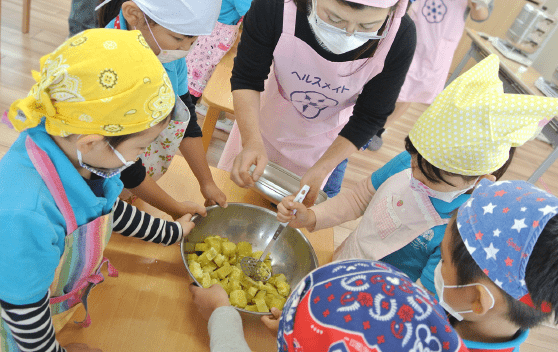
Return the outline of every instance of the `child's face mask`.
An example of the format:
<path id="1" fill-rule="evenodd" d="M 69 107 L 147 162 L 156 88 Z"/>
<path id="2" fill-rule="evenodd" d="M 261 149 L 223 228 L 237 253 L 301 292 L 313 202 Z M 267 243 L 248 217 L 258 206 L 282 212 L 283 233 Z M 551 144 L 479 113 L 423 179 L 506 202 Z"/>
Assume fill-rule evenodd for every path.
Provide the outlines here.
<path id="1" fill-rule="evenodd" d="M 186 57 L 191 49 L 196 46 L 196 42 L 192 43 L 189 50 L 170 50 L 162 49 L 154 35 L 145 15 L 143 13 L 145 21 L 153 39 L 161 52 L 157 56 L 161 63 L 167 63 Z"/>
<path id="2" fill-rule="evenodd" d="M 466 188 L 461 190 L 453 191 L 449 192 L 445 192 L 434 190 L 427 186 L 423 183 L 415 178 L 411 172 L 410 186 L 414 191 L 424 193 L 430 197 L 439 199 L 445 202 L 449 203 L 456 199 L 459 196 L 465 193 L 474 187 L 480 177 L 473 183 Z"/>
<path id="3" fill-rule="evenodd" d="M 77 150 L 78 161 L 81 167 L 103 178 L 109 178 L 114 176 L 120 173 L 125 169 L 133 165 L 136 161 L 128 161 L 122 156 L 120 152 L 119 152 L 109 144 L 109 146 L 118 158 L 124 165 L 116 168 L 108 169 L 102 169 L 96 168 L 87 164 L 83 163 L 81 151 Z"/>
<path id="4" fill-rule="evenodd" d="M 492 303 L 489 309 L 491 309 L 494 307 L 495 301 L 494 297 L 490 290 L 484 285 L 479 283 L 476 283 L 464 285 L 458 285 L 448 286 L 444 284 L 444 282 L 441 271 L 442 265 L 442 261 L 440 261 L 437 266 L 434 272 L 434 280 L 436 293 L 438 296 L 440 305 L 450 314 L 459 321 L 463 321 L 463 316 L 460 314 L 468 313 L 472 313 L 473 310 L 462 311 L 458 312 L 453 309 L 448 303 L 444 301 L 443 295 L 445 289 L 450 288 L 458 288 L 474 286 L 478 285 L 483 287 L 488 293 L 492 300 Z"/>

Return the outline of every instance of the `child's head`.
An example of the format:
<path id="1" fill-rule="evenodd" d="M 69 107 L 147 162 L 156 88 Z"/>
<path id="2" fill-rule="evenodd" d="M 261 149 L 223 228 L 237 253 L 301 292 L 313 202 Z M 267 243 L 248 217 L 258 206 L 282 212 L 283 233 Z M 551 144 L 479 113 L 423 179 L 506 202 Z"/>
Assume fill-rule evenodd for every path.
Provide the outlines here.
<path id="1" fill-rule="evenodd" d="M 505 181 L 498 183 L 483 181 L 473 194 L 470 201 L 463 205 L 449 223 L 441 245 L 442 259 L 436 279 L 439 298 L 444 300 L 457 315 L 470 322 L 482 321 L 487 319 L 510 323 L 522 330 L 534 327 L 558 311 L 558 214 L 558 198 L 546 193 L 523 181 Z M 442 291 L 442 282 L 446 288 Z"/>
<path id="2" fill-rule="evenodd" d="M 374 351 L 378 349 L 385 351 L 413 350 L 450 351 L 465 351 L 466 349 L 457 334 L 450 325 L 443 310 L 426 291 L 414 283 L 404 274 L 397 269 L 387 264 L 368 260 L 347 260 L 326 265 L 317 269 L 304 278 L 293 291 L 284 306 L 278 329 L 278 351 Z"/>
<path id="3" fill-rule="evenodd" d="M 499 61 L 497 55 L 491 55 L 459 77 L 440 93 L 431 106 L 422 114 L 413 127 L 406 140 L 406 148 L 412 155 L 415 166 L 429 183 L 440 188 L 447 188 L 448 193 L 456 183 L 468 186 L 483 175 L 494 175 L 489 179 L 499 179 L 507 169 L 513 157 L 514 149 L 532 138 L 548 120 L 558 113 L 558 99 L 514 94 L 504 94 L 502 82 L 498 79 Z M 453 187 L 458 190 L 464 187 Z"/>
<path id="4" fill-rule="evenodd" d="M 475 184 L 481 179 L 486 178 L 495 181 L 500 179 L 508 169 L 513 159 L 516 147 L 509 148 L 509 156 L 503 166 L 490 174 L 484 175 L 476 175 L 470 176 L 446 171 L 433 165 L 417 151 L 408 135 L 405 139 L 405 150 L 411 154 L 413 173 L 414 177 L 432 189 L 442 192 L 450 192 L 465 189 Z"/>
<path id="5" fill-rule="evenodd" d="M 41 58 L 41 71 L 33 74 L 37 81 L 26 98 L 14 102 L 10 108 L 8 116 L 15 128 L 20 131 L 37 126 L 44 119 L 46 131 L 57 139 L 63 139 L 76 144 L 85 159 L 96 159 L 107 165 L 95 165 L 101 168 L 111 168 L 110 163 L 122 166 L 122 162 L 116 155 L 122 154 L 124 160 L 133 160 L 158 134 L 167 124 L 171 115 L 183 117 L 172 113 L 175 101 L 175 95 L 167 74 L 138 31 L 123 31 L 104 29 L 93 29 L 81 33 L 69 39 L 52 53 Z M 119 147 L 116 154 L 111 149 Z"/>
<path id="6" fill-rule="evenodd" d="M 194 42 L 199 35 L 210 35 L 216 23 L 220 9 L 221 1 L 217 0 L 122 0 L 114 0 L 101 7 L 100 22 L 103 27 L 119 14 L 121 8 L 124 19 L 132 29 L 140 30 L 148 43 L 157 56 L 163 51 L 179 50 L 166 58 L 160 57 L 164 63 L 175 60 L 186 55 Z"/>

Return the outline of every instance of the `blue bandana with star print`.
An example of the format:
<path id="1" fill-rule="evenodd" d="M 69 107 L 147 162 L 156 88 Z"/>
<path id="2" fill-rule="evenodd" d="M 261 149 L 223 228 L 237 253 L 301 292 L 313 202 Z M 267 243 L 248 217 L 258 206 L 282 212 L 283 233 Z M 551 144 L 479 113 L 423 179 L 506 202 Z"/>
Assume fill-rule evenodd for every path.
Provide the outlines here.
<path id="1" fill-rule="evenodd" d="M 528 292 L 525 282 L 525 275 L 526 267 L 533 249 L 539 237 L 547 222 L 558 213 L 558 198 L 524 181 L 505 181 L 493 182 L 483 179 L 474 191 L 470 199 L 459 208 L 457 219 L 457 227 L 467 249 L 478 265 L 493 282 L 514 298 L 522 301 Z"/>
<path id="2" fill-rule="evenodd" d="M 407 276 L 389 264 L 367 260 L 349 260 L 329 264 L 317 269 L 304 278 L 294 290 L 284 306 L 278 329 L 278 352 L 306 352 L 317 351 L 332 352 L 433 351 L 463 352 L 468 350 L 450 325 L 443 309 L 431 295 L 409 280 Z"/>

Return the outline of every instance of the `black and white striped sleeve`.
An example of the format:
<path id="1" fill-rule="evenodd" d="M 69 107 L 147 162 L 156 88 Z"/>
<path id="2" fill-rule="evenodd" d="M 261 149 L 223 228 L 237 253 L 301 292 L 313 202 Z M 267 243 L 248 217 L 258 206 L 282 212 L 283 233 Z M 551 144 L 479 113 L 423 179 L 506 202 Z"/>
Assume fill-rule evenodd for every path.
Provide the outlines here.
<path id="1" fill-rule="evenodd" d="M 65 352 L 66 350 L 60 346 L 56 338 L 49 305 L 50 294 L 48 291 L 42 300 L 36 303 L 23 305 L 14 305 L 4 301 L 0 300 L 1 312 L 2 319 L 8 326 L 16 343 L 22 352 L 34 351 L 39 352 Z"/>
<path id="2" fill-rule="evenodd" d="M 159 218 L 154 217 L 143 211 L 138 210 L 135 206 L 129 204 L 119 199 L 118 198 L 113 207 L 114 212 L 113 217 L 113 231 L 128 237 L 133 237 L 141 239 L 148 242 L 159 243 L 167 246 L 175 243 L 182 239 L 182 228 L 179 222 L 166 221 Z"/>

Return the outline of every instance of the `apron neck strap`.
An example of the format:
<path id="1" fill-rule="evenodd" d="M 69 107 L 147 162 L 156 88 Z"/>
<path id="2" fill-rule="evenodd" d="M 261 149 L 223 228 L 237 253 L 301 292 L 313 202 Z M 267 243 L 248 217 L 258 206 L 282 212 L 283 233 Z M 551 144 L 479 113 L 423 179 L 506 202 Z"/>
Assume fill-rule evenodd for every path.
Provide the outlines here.
<path id="1" fill-rule="evenodd" d="M 291 35 L 295 35 L 296 18 L 297 12 L 297 8 L 295 3 L 291 0 L 285 0 L 284 3 L 283 26 L 282 32 Z"/>
<path id="2" fill-rule="evenodd" d="M 54 165 L 48 155 L 32 140 L 30 136 L 27 136 L 25 143 L 27 152 L 31 161 L 46 185 L 54 199 L 57 206 L 61 212 L 65 220 L 67 229 L 67 235 L 70 234 L 77 229 L 77 224 L 73 210 L 68 199 L 64 188 L 58 173 Z"/>

